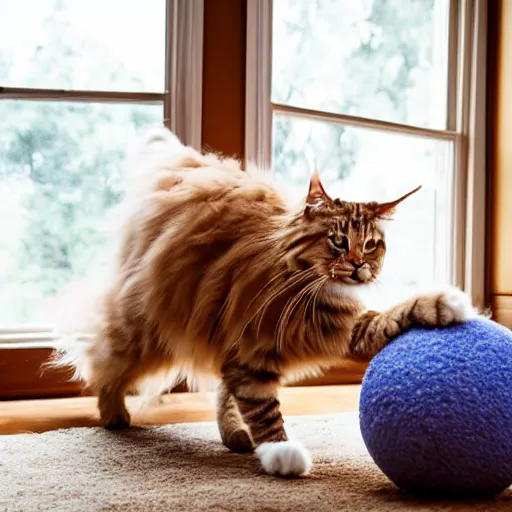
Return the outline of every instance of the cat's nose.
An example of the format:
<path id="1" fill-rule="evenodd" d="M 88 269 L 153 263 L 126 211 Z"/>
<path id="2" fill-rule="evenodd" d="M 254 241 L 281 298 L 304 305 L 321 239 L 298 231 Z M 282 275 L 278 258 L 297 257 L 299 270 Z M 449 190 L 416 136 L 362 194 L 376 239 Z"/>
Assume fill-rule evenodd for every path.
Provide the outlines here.
<path id="1" fill-rule="evenodd" d="M 349 252 L 348 256 L 348 260 L 356 269 L 361 267 L 362 263 L 363 265 L 362 259 L 359 254 L 358 251 L 353 250 Z"/>
<path id="2" fill-rule="evenodd" d="M 363 264 L 363 262 L 360 257 L 356 254 L 349 254 L 348 256 L 348 260 L 350 263 L 350 264 L 354 266 L 355 269 L 360 268 Z"/>

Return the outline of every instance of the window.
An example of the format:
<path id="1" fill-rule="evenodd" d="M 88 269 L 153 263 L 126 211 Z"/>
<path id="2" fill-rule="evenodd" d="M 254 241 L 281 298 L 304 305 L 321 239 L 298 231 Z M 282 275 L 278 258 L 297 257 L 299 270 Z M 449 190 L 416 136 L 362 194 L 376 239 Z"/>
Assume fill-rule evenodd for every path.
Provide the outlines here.
<path id="1" fill-rule="evenodd" d="M 398 208 L 394 221 L 388 223 L 388 253 L 379 282 L 364 292 L 367 306 L 380 308 L 405 298 L 424 286 L 440 283 L 456 284 L 470 292 L 476 305 L 484 304 L 485 148 L 485 56 L 486 2 L 478 0 L 258 0 L 248 4 L 248 32 L 246 157 L 258 164 L 270 166 L 283 186 L 302 197 L 306 194 L 309 177 L 317 167 L 329 194 L 349 200 L 391 200 L 422 184 L 422 189 Z"/>
<path id="2" fill-rule="evenodd" d="M 165 123 L 187 144 L 200 147 L 203 2 L 182 0 L 92 0 L 85 2 L 70 0 L 0 0 L 0 90 L 0 222 L 3 230 L 0 239 L 0 343 L 49 340 L 56 304 L 62 300 L 71 284 L 95 275 L 105 264 L 101 249 L 109 237 L 103 226 L 108 212 L 124 195 L 123 161 L 126 149 L 138 134 L 150 126 Z"/>

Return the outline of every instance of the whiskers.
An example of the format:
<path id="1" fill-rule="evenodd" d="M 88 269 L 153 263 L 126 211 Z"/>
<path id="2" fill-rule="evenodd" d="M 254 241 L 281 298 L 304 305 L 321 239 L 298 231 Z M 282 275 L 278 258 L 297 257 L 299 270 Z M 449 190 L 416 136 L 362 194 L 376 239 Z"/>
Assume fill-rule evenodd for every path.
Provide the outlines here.
<path id="1" fill-rule="evenodd" d="M 245 314 L 249 312 L 251 305 L 255 303 L 258 296 L 259 296 L 280 278 L 284 279 L 285 281 L 270 292 L 269 296 L 260 304 L 257 310 L 252 314 L 249 317 L 244 324 L 238 336 L 233 343 L 234 346 L 241 340 L 250 324 L 258 317 L 258 322 L 256 326 L 256 337 L 259 337 L 259 333 L 261 328 L 261 324 L 266 311 L 270 304 L 274 301 L 281 295 L 289 291 L 304 281 L 310 278 L 314 275 L 314 271 L 311 268 L 303 271 L 295 271 L 287 277 L 279 274 L 270 280 L 249 304 L 245 311 Z"/>
<path id="2" fill-rule="evenodd" d="M 295 311 L 304 299 L 308 298 L 307 302 L 304 309 L 305 314 L 311 304 L 311 316 L 315 326 L 317 300 L 320 293 L 329 279 L 326 275 L 316 276 L 314 280 L 306 285 L 297 295 L 291 298 L 284 307 L 277 324 L 276 331 L 276 348 L 278 352 L 282 351 L 283 346 L 289 324 Z"/>
<path id="3" fill-rule="evenodd" d="M 284 286 L 276 290 L 274 294 L 270 295 L 257 312 L 256 315 L 260 314 L 259 315 L 258 322 L 256 328 L 256 335 L 258 338 L 261 327 L 262 322 L 266 311 L 269 305 L 279 296 L 289 291 L 294 287 L 302 283 L 308 279 L 314 276 L 315 272 L 311 269 L 308 269 L 304 271 L 297 271 L 292 274 L 292 276 L 296 276 L 296 279 L 293 278 L 286 282 L 285 282 Z"/>

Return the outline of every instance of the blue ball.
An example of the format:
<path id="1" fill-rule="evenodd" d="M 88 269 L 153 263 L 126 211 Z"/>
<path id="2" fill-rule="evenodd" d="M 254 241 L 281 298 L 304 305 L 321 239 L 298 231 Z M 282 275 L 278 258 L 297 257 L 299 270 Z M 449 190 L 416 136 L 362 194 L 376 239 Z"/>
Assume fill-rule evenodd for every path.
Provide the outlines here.
<path id="1" fill-rule="evenodd" d="M 512 484 L 512 331 L 492 321 L 480 318 L 459 325 L 441 329 L 414 329 L 397 338 L 373 359 L 363 380 L 360 402 L 360 424 L 362 436 L 370 454 L 379 468 L 399 487 L 407 491 L 429 495 L 476 496 L 498 494 Z"/>

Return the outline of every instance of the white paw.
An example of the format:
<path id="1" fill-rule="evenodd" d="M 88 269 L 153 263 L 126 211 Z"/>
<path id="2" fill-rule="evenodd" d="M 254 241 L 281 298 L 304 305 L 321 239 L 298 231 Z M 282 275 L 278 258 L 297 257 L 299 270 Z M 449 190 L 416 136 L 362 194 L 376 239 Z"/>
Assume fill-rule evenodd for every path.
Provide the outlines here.
<path id="1" fill-rule="evenodd" d="M 257 447 L 255 451 L 256 456 L 258 457 L 265 472 L 269 474 L 275 474 L 283 476 L 292 475 L 305 475 L 309 473 L 312 465 L 311 457 L 307 450 L 299 443 L 295 441 L 286 441 L 284 442 L 272 442 L 264 443 Z"/>
<path id="2" fill-rule="evenodd" d="M 472 305 L 471 300 L 467 294 L 455 287 L 449 287 L 444 293 L 444 302 L 447 308 L 451 311 L 453 318 L 456 322 L 463 322 L 477 317 L 478 315 L 476 310 Z"/>

